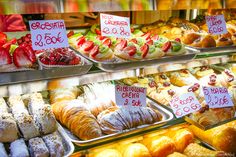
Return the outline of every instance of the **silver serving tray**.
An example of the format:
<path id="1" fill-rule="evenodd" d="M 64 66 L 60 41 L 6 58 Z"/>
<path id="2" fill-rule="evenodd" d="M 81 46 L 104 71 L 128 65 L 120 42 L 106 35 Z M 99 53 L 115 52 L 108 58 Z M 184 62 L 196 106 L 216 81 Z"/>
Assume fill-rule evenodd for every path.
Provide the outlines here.
<path id="1" fill-rule="evenodd" d="M 187 51 L 186 54 L 174 56 L 171 56 L 163 57 L 159 59 L 151 59 L 136 61 L 126 61 L 119 58 L 115 57 L 114 61 L 98 61 L 91 58 L 79 52 L 79 51 L 72 47 L 69 47 L 73 50 L 78 53 L 82 56 L 88 60 L 92 61 L 97 67 L 104 71 L 111 72 L 115 72 L 113 71 L 132 69 L 139 68 L 143 68 L 149 66 L 160 65 L 166 63 L 171 63 L 183 61 L 190 60 L 194 58 L 196 54 L 196 52 L 192 51 Z"/>
<path id="2" fill-rule="evenodd" d="M 236 52 L 236 46 L 231 46 L 219 47 L 203 48 L 199 48 L 190 46 L 186 46 L 185 48 L 190 51 L 198 53 L 223 53 Z"/>
<path id="3" fill-rule="evenodd" d="M 161 114 L 162 114 L 163 118 L 161 121 L 148 125 L 143 125 L 136 128 L 125 130 L 123 132 L 106 135 L 105 135 L 101 137 L 88 140 L 82 140 L 77 137 L 70 132 L 67 128 L 63 127 L 65 131 L 69 137 L 72 142 L 79 146 L 86 146 L 101 143 L 106 141 L 119 139 L 123 137 L 144 131 L 166 124 L 166 123 L 174 118 L 173 114 L 169 111 L 162 107 L 158 105 L 154 102 L 149 99 L 147 99 L 147 103 L 149 103 L 151 108 L 158 110 Z"/>

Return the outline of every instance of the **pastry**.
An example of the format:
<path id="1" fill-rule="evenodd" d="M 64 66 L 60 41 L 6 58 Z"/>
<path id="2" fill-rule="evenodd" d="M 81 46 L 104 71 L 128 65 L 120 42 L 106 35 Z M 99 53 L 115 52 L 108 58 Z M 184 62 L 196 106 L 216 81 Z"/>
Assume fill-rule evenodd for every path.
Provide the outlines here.
<path id="1" fill-rule="evenodd" d="M 20 139 L 16 140 L 10 144 L 10 153 L 11 157 L 29 157 L 29 154 L 28 149 L 25 143 L 24 139 Z"/>
<path id="2" fill-rule="evenodd" d="M 48 157 L 49 155 L 49 151 L 42 139 L 43 138 L 35 137 L 37 138 L 33 138 L 29 140 L 29 148 L 30 156 L 35 157 Z"/>
<path id="3" fill-rule="evenodd" d="M 45 103 L 41 94 L 42 93 L 34 93 L 29 95 L 28 106 L 29 112 L 33 115 L 37 114 L 39 112 L 39 108 L 40 110 L 45 104 Z"/>
<path id="4" fill-rule="evenodd" d="M 59 157 L 63 156 L 65 152 L 64 153 L 64 149 L 61 137 L 60 138 L 59 134 L 56 132 L 53 133 L 45 136 L 43 136 L 43 139 L 46 145 L 49 150 L 50 154 L 51 157 Z"/>
<path id="5" fill-rule="evenodd" d="M 222 156 L 226 156 L 226 153 L 219 151 L 213 151 L 203 147 L 195 143 L 191 143 L 191 145 L 190 143 L 184 151 L 184 154 L 189 157 L 200 157 L 207 156 L 211 157 L 209 156 L 215 157 Z"/>
<path id="6" fill-rule="evenodd" d="M 122 155 L 123 153 L 123 157 L 151 157 L 151 156 L 147 148 L 143 144 L 139 143 L 134 143 L 132 144 L 132 143 L 130 144 L 124 149 Z"/>
<path id="7" fill-rule="evenodd" d="M 180 55 L 186 53 L 186 51 L 184 45 L 182 45 L 180 41 L 167 41 L 166 44 L 165 42 L 161 48 L 163 52 L 164 51 L 167 56 L 171 56 Z"/>
<path id="8" fill-rule="evenodd" d="M 0 143 L 0 156 L 3 157 L 8 157 L 8 155 L 6 151 L 3 143 Z"/>
<path id="9" fill-rule="evenodd" d="M 4 113 L 8 113 L 8 108 L 6 103 L 4 99 L 2 98 L 0 98 L 0 114 Z"/>
<path id="10" fill-rule="evenodd" d="M 8 103 L 15 118 L 17 118 L 17 115 L 20 114 L 28 114 L 28 110 L 27 110 L 21 97 L 22 96 L 11 96 L 8 98 L 8 102 L 10 103 Z"/>
<path id="11" fill-rule="evenodd" d="M 11 142 L 17 139 L 18 139 L 18 132 L 17 125 L 14 118 L 13 118 L 11 114 L 7 113 L 4 113 L 0 115 L 0 142 Z"/>
<path id="12" fill-rule="evenodd" d="M 212 69 L 207 66 L 202 66 L 200 67 L 194 68 L 189 70 L 191 73 L 192 74 L 198 79 L 202 78 L 202 77 L 210 75 L 215 74 L 213 69 Z"/>
<path id="13" fill-rule="evenodd" d="M 106 149 L 100 152 L 95 154 L 94 157 L 122 157 L 122 154 L 118 151 L 114 149 Z"/>
<path id="14" fill-rule="evenodd" d="M 189 157 L 185 155 L 178 152 L 175 152 L 171 154 L 166 157 Z"/>
<path id="15" fill-rule="evenodd" d="M 223 87 L 227 87 L 226 88 L 233 85 L 236 85 L 236 79 L 234 73 L 227 69 L 225 69 L 219 76 L 218 74 L 220 83 Z"/>
<path id="16" fill-rule="evenodd" d="M 162 119 L 162 115 L 159 112 L 152 109 L 148 107 L 127 108 L 126 107 L 116 108 L 118 107 L 112 107 L 100 113 L 97 118 L 102 130 L 104 134 L 110 134 L 124 131 L 124 130 L 133 128 L 146 124 L 151 124 L 159 121 Z"/>
<path id="17" fill-rule="evenodd" d="M 77 95 L 78 95 L 78 91 L 77 87 L 74 87 L 70 88 L 61 88 L 54 90 L 50 91 L 50 100 L 52 104 L 56 102 L 67 100 L 71 100 L 76 99 Z"/>
<path id="18" fill-rule="evenodd" d="M 217 87 L 220 87 L 221 86 L 219 78 L 219 76 L 215 74 L 210 74 L 212 75 L 208 75 L 203 77 L 199 79 L 199 81 L 202 87 L 203 86 L 210 86 L 215 87 L 213 86 Z"/>
<path id="19" fill-rule="evenodd" d="M 80 138 L 80 139 L 85 140 L 96 138 L 102 136 L 102 133 L 99 125 L 96 119 L 90 112 L 86 107 L 86 104 L 78 100 L 74 100 L 70 101 L 64 101 L 52 104 L 52 108 L 53 112 L 57 119 L 64 125 L 71 130 L 71 132 Z"/>
<path id="20" fill-rule="evenodd" d="M 219 47 L 229 46 L 233 45 L 233 42 L 231 38 L 231 34 L 229 33 L 225 33 L 227 34 L 224 34 L 216 36 L 217 40 L 216 38 L 216 46 Z"/>
<path id="21" fill-rule="evenodd" d="M 194 47 L 201 48 L 216 47 L 216 42 L 212 36 L 198 33 L 192 32 L 194 33 L 187 33 L 183 36 L 182 40 L 184 44 Z"/>

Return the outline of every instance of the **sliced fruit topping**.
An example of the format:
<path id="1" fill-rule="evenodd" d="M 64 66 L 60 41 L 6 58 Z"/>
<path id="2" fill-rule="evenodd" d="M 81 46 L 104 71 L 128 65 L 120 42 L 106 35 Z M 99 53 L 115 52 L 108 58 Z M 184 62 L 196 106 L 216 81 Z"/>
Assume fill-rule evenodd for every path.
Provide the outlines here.
<path id="1" fill-rule="evenodd" d="M 96 38 L 99 40 L 103 40 L 108 37 L 104 36 L 98 35 Z"/>
<path id="2" fill-rule="evenodd" d="M 4 45 L 7 41 L 7 35 L 5 33 L 1 32 L 0 33 L 0 46 Z"/>
<path id="3" fill-rule="evenodd" d="M 99 29 L 95 29 L 95 31 L 97 35 L 101 35 L 101 31 Z"/>
<path id="4" fill-rule="evenodd" d="M 24 47 L 25 51 L 26 54 L 32 63 L 35 63 L 36 61 L 36 56 L 34 51 L 30 45 Z"/>
<path id="5" fill-rule="evenodd" d="M 133 28 L 131 28 L 131 33 L 134 33 L 135 29 Z"/>
<path id="6" fill-rule="evenodd" d="M 173 40 L 172 44 L 172 48 L 171 46 L 172 51 L 176 52 L 180 50 L 181 50 L 182 46 L 179 42 L 174 42 Z"/>
<path id="7" fill-rule="evenodd" d="M 134 38 L 129 41 L 132 42 L 136 44 L 137 44 L 137 39 Z"/>
<path id="8" fill-rule="evenodd" d="M 84 51 L 88 51 L 92 49 L 94 47 L 94 43 L 91 41 L 86 41 L 86 42 L 82 44 L 82 48 Z"/>
<path id="9" fill-rule="evenodd" d="M 69 65 L 76 65 L 80 63 L 81 61 L 82 60 L 78 57 L 74 57 L 73 59 L 69 61 Z"/>
<path id="10" fill-rule="evenodd" d="M 129 46 L 125 48 L 124 47 L 124 52 L 129 54 L 129 56 L 134 56 L 136 54 L 137 50 L 135 46 Z"/>
<path id="11" fill-rule="evenodd" d="M 68 39 L 69 38 L 74 35 L 74 31 L 69 31 L 67 34 Z"/>
<path id="12" fill-rule="evenodd" d="M 162 51 L 167 52 L 171 47 L 171 42 L 169 41 L 165 43 L 162 47 Z"/>
<path id="13" fill-rule="evenodd" d="M 147 55 L 149 50 L 149 46 L 146 44 L 144 44 L 140 49 L 143 53 L 142 54 L 142 58 L 145 58 Z"/>
<path id="14" fill-rule="evenodd" d="M 151 37 L 152 41 L 153 39 L 154 41 L 159 39 L 159 36 L 157 35 L 155 35 Z"/>
<path id="15" fill-rule="evenodd" d="M 0 47 L 0 65 L 4 65 L 11 64 L 12 63 L 12 59 L 8 51 L 6 51 L 8 50 L 2 47 Z"/>
<path id="16" fill-rule="evenodd" d="M 30 60 L 27 54 L 27 53 L 23 47 L 20 47 L 16 48 L 13 54 L 13 61 L 16 67 L 32 67 L 33 65 L 33 64 Z"/>
<path id="17" fill-rule="evenodd" d="M 99 52 L 99 46 L 97 45 L 95 45 L 91 51 L 90 53 L 92 58 L 95 58 L 96 56 Z"/>
<path id="18" fill-rule="evenodd" d="M 146 40 L 149 40 L 151 35 L 150 33 L 146 33 L 141 36 Z"/>
<path id="19" fill-rule="evenodd" d="M 116 45 L 116 49 L 123 50 L 127 45 L 127 40 L 123 39 Z"/>
<path id="20" fill-rule="evenodd" d="M 181 39 L 180 38 L 177 38 L 174 40 L 178 42 L 181 43 Z"/>
<path id="21" fill-rule="evenodd" d="M 10 46 L 13 44 L 16 44 L 17 41 L 16 38 L 14 38 L 12 39 L 3 45 L 2 46 L 2 47 L 7 49 L 9 51 L 10 50 Z"/>
<path id="22" fill-rule="evenodd" d="M 151 45 L 153 45 L 154 41 L 153 43 L 153 40 L 150 39 L 150 40 L 146 42 L 146 44 Z"/>
<path id="23" fill-rule="evenodd" d="M 102 45 L 105 45 L 109 47 L 110 47 L 112 43 L 111 40 L 112 39 L 107 38 L 105 39 L 104 39 L 102 43 L 104 44 Z"/>
<path id="24" fill-rule="evenodd" d="M 84 42 L 85 44 L 85 37 L 83 36 L 81 37 L 80 37 L 76 40 L 77 42 L 77 46 L 79 46 L 83 44 Z"/>

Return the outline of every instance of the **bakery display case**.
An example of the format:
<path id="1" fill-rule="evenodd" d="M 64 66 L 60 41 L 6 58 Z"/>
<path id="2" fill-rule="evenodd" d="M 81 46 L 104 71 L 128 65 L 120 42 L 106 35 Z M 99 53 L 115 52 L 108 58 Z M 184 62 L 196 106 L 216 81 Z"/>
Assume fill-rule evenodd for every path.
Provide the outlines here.
<path id="1" fill-rule="evenodd" d="M 67 156 L 80 157 L 121 156 L 148 157 L 155 156 L 159 157 L 236 156 L 236 109 L 235 105 L 236 69 L 235 61 L 236 45 L 236 1 L 222 0 L 174 0 L 100 0 L 50 0 L 46 1 L 26 0 L 15 0 L 11 1 L 3 0 L 0 4 L 0 39 L 0 150 L 0 156 Z M 61 20 L 65 21 L 69 47 L 40 50 L 33 50 L 29 24 L 29 20 Z M 121 38 L 102 36 L 103 31 L 99 24 L 101 13 L 130 17 L 131 38 Z M 130 107 L 118 106 L 115 96 L 115 85 L 125 85 L 129 88 L 144 87 L 146 91 L 146 105 L 141 107 Z M 198 110 L 181 118 L 177 118 L 180 113 L 172 110 L 170 101 L 178 96 L 192 92 L 199 102 Z M 229 99 L 233 102 L 233 106 L 221 108 L 210 108 L 203 90 L 204 86 L 209 87 L 224 87 L 229 94 Z M 212 34 L 206 23 L 206 16 L 223 14 L 226 22 L 226 33 L 218 35 Z M 22 19 L 21 31 L 3 27 L 3 19 L 9 20 L 16 15 Z"/>

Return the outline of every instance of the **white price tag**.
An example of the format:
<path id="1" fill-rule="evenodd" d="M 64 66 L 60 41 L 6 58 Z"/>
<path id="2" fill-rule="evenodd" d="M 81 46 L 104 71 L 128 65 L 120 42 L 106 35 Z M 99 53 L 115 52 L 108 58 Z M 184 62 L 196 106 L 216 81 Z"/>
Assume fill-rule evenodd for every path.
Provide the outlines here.
<path id="1" fill-rule="evenodd" d="M 146 88 L 130 86 L 116 85 L 115 88 L 115 94 L 116 104 L 119 106 L 125 106 L 142 107 L 146 107 Z"/>
<path id="2" fill-rule="evenodd" d="M 194 112 L 198 111 L 201 107 L 200 103 L 199 102 L 195 96 L 194 93 L 190 92 L 188 93 L 186 93 L 180 96 L 175 97 L 170 101 L 170 105 L 173 111 L 177 118 L 179 118 Z"/>
<path id="3" fill-rule="evenodd" d="M 104 36 L 111 36 L 121 38 L 129 38 L 131 36 L 130 23 L 130 19 L 127 17 L 116 16 L 107 14 L 100 14 L 100 19 L 101 31 L 101 35 Z"/>
<path id="4" fill-rule="evenodd" d="M 65 24 L 64 25 L 64 20 L 32 20 L 34 21 L 29 21 L 30 28 L 32 41 L 32 46 L 34 50 L 39 50 L 52 48 L 56 48 L 69 47 L 68 41 Z"/>
<path id="5" fill-rule="evenodd" d="M 226 24 L 224 17 L 224 15 L 217 15 L 213 16 L 206 16 L 206 21 L 208 28 L 208 33 L 216 35 L 222 34 L 226 34 L 227 33 Z"/>
<path id="6" fill-rule="evenodd" d="M 203 89 L 205 100 L 207 104 L 208 106 L 209 104 L 209 108 L 218 108 L 231 107 L 235 105 L 233 103 L 228 92 L 227 88 L 223 87 L 203 87 Z"/>

